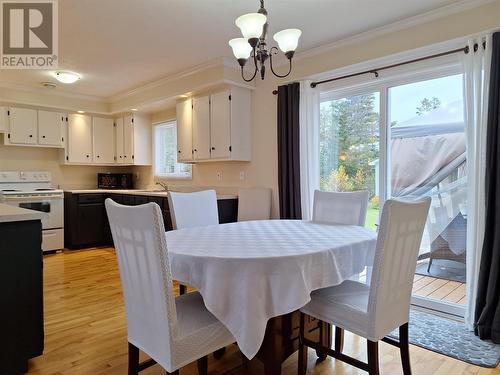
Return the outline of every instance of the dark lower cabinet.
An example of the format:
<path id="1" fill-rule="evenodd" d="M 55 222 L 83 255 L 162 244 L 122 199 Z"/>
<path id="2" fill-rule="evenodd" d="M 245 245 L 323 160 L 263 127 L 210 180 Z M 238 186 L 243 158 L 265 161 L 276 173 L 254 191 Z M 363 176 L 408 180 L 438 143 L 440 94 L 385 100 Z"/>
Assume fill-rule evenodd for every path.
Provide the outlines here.
<path id="1" fill-rule="evenodd" d="M 42 231 L 40 220 L 20 221 L 8 223 L 0 223 L 0 364 L 0 375 L 17 375 L 27 372 L 27 360 L 43 354 L 44 344 L 43 307 L 43 262 L 41 245 L 42 237 Z"/>
<path id="2" fill-rule="evenodd" d="M 110 198 L 115 202 L 126 205 L 139 205 L 151 202 L 158 204 L 162 210 L 162 214 L 166 232 L 173 229 L 168 201 L 167 197 L 112 193 L 108 194 L 100 193 L 75 193 L 65 192 L 65 247 L 71 249 L 77 249 L 91 246 L 112 245 L 112 236 L 109 227 L 104 204 L 106 198 Z M 237 221 L 238 200 L 236 199 L 222 199 L 218 200 L 219 221 L 221 224 Z"/>

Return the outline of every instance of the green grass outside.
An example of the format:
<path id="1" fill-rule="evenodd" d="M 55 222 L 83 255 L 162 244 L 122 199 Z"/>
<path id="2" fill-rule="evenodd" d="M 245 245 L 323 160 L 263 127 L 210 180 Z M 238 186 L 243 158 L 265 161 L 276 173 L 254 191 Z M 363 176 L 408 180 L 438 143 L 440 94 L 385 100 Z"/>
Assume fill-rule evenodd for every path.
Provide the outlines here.
<path id="1" fill-rule="evenodd" d="M 377 224 L 379 220 L 379 208 L 375 208 L 369 207 L 367 211 L 367 215 L 365 225 L 365 227 L 370 229 L 375 230 L 376 228 L 375 224 Z"/>

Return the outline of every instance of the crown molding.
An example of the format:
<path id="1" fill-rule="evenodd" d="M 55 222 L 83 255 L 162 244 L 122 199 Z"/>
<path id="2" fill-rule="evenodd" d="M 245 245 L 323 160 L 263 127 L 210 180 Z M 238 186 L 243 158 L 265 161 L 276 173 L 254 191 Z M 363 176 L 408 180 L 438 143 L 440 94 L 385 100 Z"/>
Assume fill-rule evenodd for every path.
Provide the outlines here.
<path id="1" fill-rule="evenodd" d="M 482 6 L 498 0 L 462 0 L 415 16 L 410 17 L 379 27 L 374 28 L 360 33 L 325 44 L 302 51 L 298 51 L 294 57 L 294 61 L 297 61 L 329 52 L 339 48 L 369 40 L 388 34 L 426 23 L 451 15 Z M 279 59 L 278 66 L 288 62 L 284 59 Z"/>
<path id="2" fill-rule="evenodd" d="M 206 62 L 164 77 L 159 79 L 142 85 L 130 90 L 106 98 L 108 102 L 112 103 L 143 92 L 169 83 L 170 82 L 181 79 L 206 70 L 217 67 L 232 67 L 233 63 L 226 57 L 213 59 Z"/>

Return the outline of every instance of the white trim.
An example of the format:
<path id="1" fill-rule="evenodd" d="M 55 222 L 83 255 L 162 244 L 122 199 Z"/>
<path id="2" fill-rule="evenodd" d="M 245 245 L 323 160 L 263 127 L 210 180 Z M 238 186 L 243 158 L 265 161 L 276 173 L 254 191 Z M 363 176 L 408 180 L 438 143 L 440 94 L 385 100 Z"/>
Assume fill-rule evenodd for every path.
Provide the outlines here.
<path id="1" fill-rule="evenodd" d="M 465 307 L 457 304 L 439 300 L 435 300 L 428 298 L 412 295 L 411 303 L 412 307 L 417 306 L 422 308 L 455 316 L 463 319 L 465 315 Z"/>

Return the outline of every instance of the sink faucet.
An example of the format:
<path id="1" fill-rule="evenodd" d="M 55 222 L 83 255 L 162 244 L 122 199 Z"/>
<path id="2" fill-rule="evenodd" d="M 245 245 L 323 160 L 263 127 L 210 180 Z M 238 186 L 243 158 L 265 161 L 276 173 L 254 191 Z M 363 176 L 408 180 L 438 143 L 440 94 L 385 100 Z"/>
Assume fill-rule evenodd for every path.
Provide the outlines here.
<path id="1" fill-rule="evenodd" d="M 166 191 L 168 190 L 168 186 L 167 184 L 160 181 L 157 181 L 156 184 L 159 185 Z"/>

